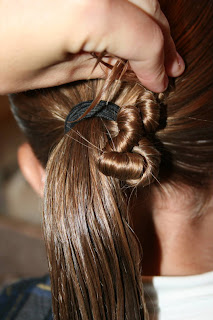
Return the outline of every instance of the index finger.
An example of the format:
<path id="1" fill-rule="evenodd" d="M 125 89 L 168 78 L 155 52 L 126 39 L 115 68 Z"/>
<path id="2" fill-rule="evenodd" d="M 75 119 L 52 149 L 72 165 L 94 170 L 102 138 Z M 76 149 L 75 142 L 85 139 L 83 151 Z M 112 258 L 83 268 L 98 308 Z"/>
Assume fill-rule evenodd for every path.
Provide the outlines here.
<path id="1" fill-rule="evenodd" d="M 131 67 L 143 85 L 154 92 L 161 92 L 165 90 L 168 82 L 164 65 L 164 37 L 160 26 L 146 13 L 137 6 L 127 1 L 119 0 L 110 1 L 106 0 L 103 6 L 103 2 L 97 7 L 88 8 L 87 12 L 87 16 L 84 20 L 82 27 L 87 29 L 87 37 L 82 39 L 83 46 L 81 48 L 86 51 L 93 52 L 91 51 L 99 52 L 104 51 L 122 58 L 129 60 Z M 91 24 L 91 16 L 93 16 L 93 23 Z"/>
<path id="2" fill-rule="evenodd" d="M 161 9 L 159 1 L 155 0 L 127 0 L 130 2 L 134 4 L 140 8 L 148 14 L 157 22 L 161 29 L 164 37 L 164 53 L 165 55 L 164 62 L 167 75 L 171 76 L 172 77 L 176 77 L 182 74 L 185 68 L 185 65 L 183 60 L 177 52 L 176 49 L 174 42 L 171 36 L 169 23 L 168 22 L 166 18 Z"/>

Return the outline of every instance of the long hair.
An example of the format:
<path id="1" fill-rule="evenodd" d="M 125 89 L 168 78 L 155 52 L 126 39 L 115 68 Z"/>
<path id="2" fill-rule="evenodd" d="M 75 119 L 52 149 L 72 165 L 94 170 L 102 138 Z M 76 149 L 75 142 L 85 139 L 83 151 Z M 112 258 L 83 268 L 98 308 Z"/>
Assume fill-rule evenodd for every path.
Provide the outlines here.
<path id="1" fill-rule="evenodd" d="M 126 72 L 121 80 L 117 79 L 118 70 L 122 64 L 122 60 L 112 69 L 110 85 L 101 90 L 105 80 L 81 81 L 58 87 L 15 94 L 11 97 L 13 113 L 32 147 L 37 158 L 46 169 L 46 183 L 44 199 L 44 230 L 51 281 L 53 312 L 56 320 L 125 319 L 148 319 L 143 293 L 141 276 L 142 270 L 142 256 L 140 244 L 132 228 L 129 207 L 130 187 L 137 188 L 152 189 L 151 184 L 157 188 L 159 182 L 181 182 L 195 188 L 207 188 L 212 177 L 213 149 L 213 65 L 212 61 L 213 43 L 213 4 L 211 0 L 204 0 L 197 3 L 187 0 L 160 1 L 170 23 L 172 34 L 178 49 L 186 61 L 187 67 L 186 72 L 171 85 L 165 96 L 148 91 L 141 86 L 138 81 Z M 95 100 L 97 96 L 103 100 L 107 100 L 117 104 L 120 108 L 116 122 L 93 117 L 79 122 L 68 133 L 64 134 L 64 122 L 71 109 L 82 101 Z"/>

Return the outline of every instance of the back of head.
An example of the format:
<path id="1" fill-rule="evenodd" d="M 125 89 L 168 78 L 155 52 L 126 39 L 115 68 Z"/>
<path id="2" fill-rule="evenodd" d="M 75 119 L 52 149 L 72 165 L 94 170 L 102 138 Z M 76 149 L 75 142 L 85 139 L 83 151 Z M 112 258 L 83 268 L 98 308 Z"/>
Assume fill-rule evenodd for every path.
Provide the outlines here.
<path id="1" fill-rule="evenodd" d="M 53 308 L 55 319 L 143 319 L 146 314 L 141 279 L 141 252 L 140 245 L 130 225 L 128 208 L 129 192 L 128 186 L 139 187 L 158 188 L 158 182 L 175 185 L 179 182 L 200 190 L 209 187 L 212 176 L 213 150 L 213 114 L 212 110 L 213 96 L 212 60 L 213 46 L 213 4 L 211 0 L 205 0 L 194 5 L 194 1 L 184 0 L 160 1 L 170 23 L 172 33 L 179 51 L 186 61 L 187 71 L 172 84 L 165 95 L 157 95 L 145 90 L 128 72 L 120 82 L 114 77 L 122 62 L 112 70 L 110 86 L 101 91 L 104 80 L 81 81 L 64 86 L 21 93 L 11 97 L 13 111 L 36 155 L 47 171 L 44 205 L 44 228 L 51 280 L 53 299 Z M 116 122 L 94 117 L 78 122 L 68 133 L 64 134 L 64 122 L 71 109 L 82 101 L 94 100 L 97 96 L 104 100 L 111 101 L 120 107 Z"/>

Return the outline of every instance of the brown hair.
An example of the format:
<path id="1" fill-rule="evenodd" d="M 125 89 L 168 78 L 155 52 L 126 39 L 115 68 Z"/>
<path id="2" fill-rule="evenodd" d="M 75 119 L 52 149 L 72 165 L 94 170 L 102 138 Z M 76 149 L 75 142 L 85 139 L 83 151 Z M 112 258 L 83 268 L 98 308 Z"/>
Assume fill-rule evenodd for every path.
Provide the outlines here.
<path id="1" fill-rule="evenodd" d="M 33 149 L 37 157 L 47 170 L 44 204 L 44 228 L 52 290 L 54 319 L 96 319 L 129 319 L 134 320 L 148 317 L 145 306 L 141 278 L 141 250 L 139 242 L 131 227 L 130 221 L 128 185 L 135 187 L 146 186 L 157 180 L 171 182 L 181 182 L 197 188 L 208 187 L 212 174 L 213 152 L 213 114 L 212 110 L 213 96 L 212 60 L 213 42 L 213 1 L 205 0 L 193 6 L 193 1 L 176 0 L 160 2 L 170 22 L 172 33 L 179 51 L 183 56 L 187 64 L 187 69 L 184 75 L 175 81 L 166 97 L 154 94 L 146 90 L 134 79 L 127 72 L 121 80 L 116 80 L 121 63 L 117 64 L 111 73 L 109 84 L 100 95 L 103 80 L 81 81 L 55 88 L 38 90 L 13 95 L 11 99 L 15 116 Z M 103 100 L 109 100 L 120 105 L 117 122 L 96 118 L 91 118 L 80 122 L 66 134 L 64 134 L 64 122 L 70 110 L 81 101 L 94 100 L 97 96 Z"/>

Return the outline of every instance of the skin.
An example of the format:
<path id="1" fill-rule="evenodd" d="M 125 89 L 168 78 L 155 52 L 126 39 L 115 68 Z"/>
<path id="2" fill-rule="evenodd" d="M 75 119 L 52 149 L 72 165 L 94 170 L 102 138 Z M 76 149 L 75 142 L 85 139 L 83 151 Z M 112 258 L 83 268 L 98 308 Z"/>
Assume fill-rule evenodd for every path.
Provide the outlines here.
<path id="1" fill-rule="evenodd" d="M 139 191 L 137 199 L 134 199 L 134 207 L 132 211 L 132 217 L 135 231 L 142 245 L 143 251 L 143 275 L 180 276 L 198 274 L 213 270 L 213 198 L 211 197 L 208 203 L 204 206 L 201 218 L 196 220 L 191 218 L 195 213 L 197 207 L 194 192 L 191 188 L 184 186 L 178 189 L 169 188 L 169 192 L 163 194 L 155 191 L 144 199 Z M 45 172 L 33 152 L 29 144 L 25 143 L 19 148 L 18 155 L 18 159 L 21 170 L 26 179 L 37 193 L 42 197 L 44 188 Z"/>
<path id="2" fill-rule="evenodd" d="M 132 212 L 134 229 L 142 245 L 143 251 L 143 269 L 144 275 L 179 276 L 191 275 L 205 273 L 213 270 L 213 197 L 209 197 L 207 204 L 203 206 L 200 218 L 192 218 L 199 214 L 198 209 L 199 205 L 197 200 L 203 195 L 195 193 L 193 189 L 185 185 L 179 186 L 178 188 L 165 185 L 160 186 L 168 191 L 160 193 L 158 189 L 152 189 L 152 193 L 144 197 L 139 191 L 136 203 Z M 204 188 L 203 193 L 207 191 Z M 211 189 L 206 192 L 211 192 Z"/>
<path id="3" fill-rule="evenodd" d="M 131 67 L 143 85 L 154 92 L 161 92 L 165 90 L 168 84 L 168 76 L 176 77 L 182 74 L 184 70 L 184 62 L 176 51 L 174 43 L 171 37 L 168 23 L 160 8 L 158 1 L 152 0 L 41 0 L 34 1 L 23 0 L 0 0 L 0 41 L 1 45 L 0 56 L 0 94 L 5 94 L 38 88 L 54 86 L 82 79 L 97 78 L 106 78 L 106 70 L 99 66 L 93 71 L 96 60 L 91 58 L 90 52 L 100 53 L 104 51 L 111 55 L 128 60 Z M 111 63 L 114 63 L 115 59 L 110 59 Z"/>

